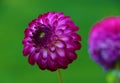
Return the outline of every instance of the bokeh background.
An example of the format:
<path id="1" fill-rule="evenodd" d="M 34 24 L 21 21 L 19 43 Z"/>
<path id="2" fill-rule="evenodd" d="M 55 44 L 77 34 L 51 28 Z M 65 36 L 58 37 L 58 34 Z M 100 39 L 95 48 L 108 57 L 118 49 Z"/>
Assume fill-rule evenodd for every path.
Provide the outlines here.
<path id="1" fill-rule="evenodd" d="M 120 0 L 0 0 L 0 83 L 59 83 L 59 81 L 56 72 L 44 71 L 38 70 L 40 69 L 36 66 L 38 65 L 33 66 L 29 65 L 27 61 L 27 57 L 23 57 L 22 52 L 23 45 L 21 43 L 24 36 L 24 31 L 30 21 L 35 18 L 40 14 L 50 11 L 64 12 L 66 16 L 67 15 L 71 16 L 71 18 L 80 28 L 79 32 L 78 32 L 82 37 L 82 49 L 79 51 L 77 51 L 78 55 L 78 59 L 71 64 L 69 65 L 68 69 L 64 70 L 61 70 L 62 75 L 63 77 L 64 83 L 107 83 L 106 80 L 106 76 L 107 72 L 102 69 L 104 68 L 101 67 L 93 61 L 92 60 L 89 56 L 88 51 L 88 47 L 87 43 L 90 29 L 93 24 L 105 17 L 112 16 L 119 16 L 120 14 Z"/>

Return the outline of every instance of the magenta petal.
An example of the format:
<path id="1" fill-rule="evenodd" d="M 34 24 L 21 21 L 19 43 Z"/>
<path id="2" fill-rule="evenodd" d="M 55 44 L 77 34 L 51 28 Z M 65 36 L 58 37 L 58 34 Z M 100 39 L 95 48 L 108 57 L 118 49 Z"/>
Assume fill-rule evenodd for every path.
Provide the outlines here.
<path id="1" fill-rule="evenodd" d="M 56 27 L 58 24 L 58 22 L 59 21 L 55 20 L 52 25 L 54 26 L 52 27 Z"/>
<path id="2" fill-rule="evenodd" d="M 30 54 L 35 51 L 35 48 L 31 46 L 25 46 L 23 50 L 24 57 L 25 56 L 27 55 Z"/>
<path id="3" fill-rule="evenodd" d="M 55 35 L 61 36 L 63 34 L 63 30 L 60 29 L 55 32 L 57 34 Z"/>
<path id="4" fill-rule="evenodd" d="M 53 71 L 55 71 L 57 68 L 57 63 L 49 58 L 48 58 L 47 62 L 48 66 L 47 64 L 48 68 L 49 69 Z"/>
<path id="5" fill-rule="evenodd" d="M 73 43 L 69 42 L 66 42 L 67 48 L 68 49 L 74 49 L 74 51 L 76 47 L 75 47 Z"/>
<path id="6" fill-rule="evenodd" d="M 73 61 L 74 60 L 77 58 L 77 54 L 74 52 L 70 51 L 66 52 L 69 54 L 67 55 L 69 59 Z"/>
<path id="7" fill-rule="evenodd" d="M 60 59 L 56 62 L 60 65 L 57 65 L 61 68 L 67 68 L 68 63 L 69 65 L 69 60 L 68 60 L 65 58 L 58 58 Z"/>
<path id="8" fill-rule="evenodd" d="M 28 62 L 32 65 L 36 64 L 35 63 L 35 56 L 34 58 L 35 54 L 36 53 L 32 53 L 32 55 L 31 53 L 28 59 Z"/>
<path id="9" fill-rule="evenodd" d="M 63 35 L 59 37 L 62 41 L 67 42 L 71 41 L 72 39 L 72 37 L 71 36 Z"/>
<path id="10" fill-rule="evenodd" d="M 29 46 L 25 46 L 23 50 L 24 57 L 25 55 L 26 57 L 29 53 Z"/>
<path id="11" fill-rule="evenodd" d="M 28 37 L 33 35 L 29 28 L 27 28 L 24 33 L 25 33 L 25 37 Z"/>
<path id="12" fill-rule="evenodd" d="M 72 35 L 71 33 L 73 40 L 80 41 L 81 41 L 81 36 L 75 33 L 73 33 Z"/>
<path id="13" fill-rule="evenodd" d="M 56 50 L 55 46 L 50 46 L 52 47 L 48 49 L 52 52 L 54 52 Z"/>
<path id="14" fill-rule="evenodd" d="M 59 48 L 65 48 L 66 47 L 63 41 L 59 40 L 57 41 L 55 41 L 55 46 Z"/>
<path id="15" fill-rule="evenodd" d="M 69 42 L 67 43 L 66 41 L 67 47 L 68 49 L 77 50 L 79 50 L 81 48 L 81 44 L 77 41 L 73 41 L 75 42 Z"/>
<path id="16" fill-rule="evenodd" d="M 50 52 L 49 54 L 52 60 L 56 61 L 58 57 L 59 56 L 55 53 L 57 52 Z"/>
<path id="17" fill-rule="evenodd" d="M 59 48 L 57 48 L 56 51 L 59 56 L 64 58 L 65 56 L 66 58 L 66 54 L 65 49 Z"/>
<path id="18" fill-rule="evenodd" d="M 66 17 L 61 17 L 58 19 L 59 23 L 58 25 L 61 25 L 67 22 L 70 18 L 69 16 L 64 16 Z"/>
<path id="19" fill-rule="evenodd" d="M 35 47 L 29 47 L 29 52 L 30 54 L 34 52 L 36 49 Z"/>
<path id="20" fill-rule="evenodd" d="M 43 59 L 47 59 L 48 55 L 48 53 L 46 49 L 44 49 L 41 51 L 41 55 Z"/>
<path id="21" fill-rule="evenodd" d="M 39 56 L 37 63 L 40 69 L 44 70 L 45 68 L 46 70 L 47 64 L 47 59 L 43 59 L 41 58 L 43 57 Z"/>
<path id="22" fill-rule="evenodd" d="M 64 24 L 57 26 L 56 30 L 66 30 L 68 25 Z"/>
<path id="23" fill-rule="evenodd" d="M 79 50 L 81 48 L 81 44 L 77 41 L 74 41 L 74 45 L 76 50 Z"/>
<path id="24" fill-rule="evenodd" d="M 27 38 L 23 38 L 25 39 L 21 42 L 24 44 L 30 44 L 31 41 L 32 43 L 32 39 L 29 37 L 25 37 Z"/>

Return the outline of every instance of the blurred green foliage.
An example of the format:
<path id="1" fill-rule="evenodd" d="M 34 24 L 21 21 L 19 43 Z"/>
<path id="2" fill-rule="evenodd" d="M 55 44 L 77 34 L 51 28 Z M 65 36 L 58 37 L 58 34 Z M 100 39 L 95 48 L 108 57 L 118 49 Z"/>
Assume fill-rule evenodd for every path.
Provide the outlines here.
<path id="1" fill-rule="evenodd" d="M 111 71 L 112 70 L 108 71 L 106 78 L 107 82 L 108 83 L 119 83 L 120 81 L 120 71 L 118 70 L 113 70 Z"/>
<path id="2" fill-rule="evenodd" d="M 64 12 L 66 16 L 67 15 L 72 17 L 71 18 L 80 28 L 81 29 L 77 32 L 82 36 L 82 49 L 79 51 L 77 51 L 78 55 L 78 59 L 71 64 L 70 64 L 68 69 L 64 70 L 60 70 L 63 76 L 64 83 L 106 83 L 106 72 L 97 64 L 89 57 L 88 51 L 88 47 L 87 43 L 89 31 L 92 25 L 101 19 L 105 17 L 112 16 L 119 16 L 120 14 L 120 0 L 0 0 L 0 83 L 50 83 L 59 83 L 59 81 L 57 77 L 56 72 L 42 71 L 35 65 L 34 67 L 28 64 L 27 59 L 27 57 L 23 57 L 22 52 L 23 45 L 21 43 L 24 36 L 24 31 L 30 21 L 35 18 L 40 14 L 50 11 Z"/>

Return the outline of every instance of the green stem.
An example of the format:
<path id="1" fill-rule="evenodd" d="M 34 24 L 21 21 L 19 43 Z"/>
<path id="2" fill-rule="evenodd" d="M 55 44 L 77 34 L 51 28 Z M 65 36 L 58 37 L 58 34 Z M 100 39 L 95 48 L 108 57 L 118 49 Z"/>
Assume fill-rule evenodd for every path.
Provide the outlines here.
<path id="1" fill-rule="evenodd" d="M 60 81 L 60 83 L 63 83 L 62 76 L 59 69 L 57 71 L 58 77 Z"/>

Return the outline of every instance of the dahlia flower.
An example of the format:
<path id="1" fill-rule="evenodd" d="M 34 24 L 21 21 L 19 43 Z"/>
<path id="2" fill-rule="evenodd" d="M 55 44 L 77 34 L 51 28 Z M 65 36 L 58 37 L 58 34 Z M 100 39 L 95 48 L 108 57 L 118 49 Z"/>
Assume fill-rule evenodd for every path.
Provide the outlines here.
<path id="1" fill-rule="evenodd" d="M 103 68 L 107 70 L 110 69 L 114 69 L 119 59 L 120 61 L 120 17 L 110 17 L 106 18 L 102 20 L 93 26 L 90 32 L 89 39 L 88 44 L 89 42 L 89 52 L 93 60 L 94 60 L 102 66 L 103 66 Z"/>
<path id="2" fill-rule="evenodd" d="M 28 56 L 28 60 L 29 64 L 34 65 L 36 62 L 39 67 L 39 68 L 43 70 L 47 69 L 51 71 L 54 71 L 60 68 L 63 69 L 67 68 L 68 64 L 69 64 L 77 58 L 77 55 L 75 51 L 80 49 L 81 47 L 80 40 L 81 42 L 81 37 L 76 33 L 79 29 L 70 18 L 69 16 L 64 16 L 64 15 L 61 11 L 60 13 L 54 12 L 47 12 L 49 13 L 42 14 L 38 16 L 39 17 L 33 20 L 33 21 L 29 23 L 29 25 L 25 30 L 24 35 L 25 33 L 25 36 L 22 43 L 24 44 L 24 47 L 23 52 L 24 56 Z"/>

